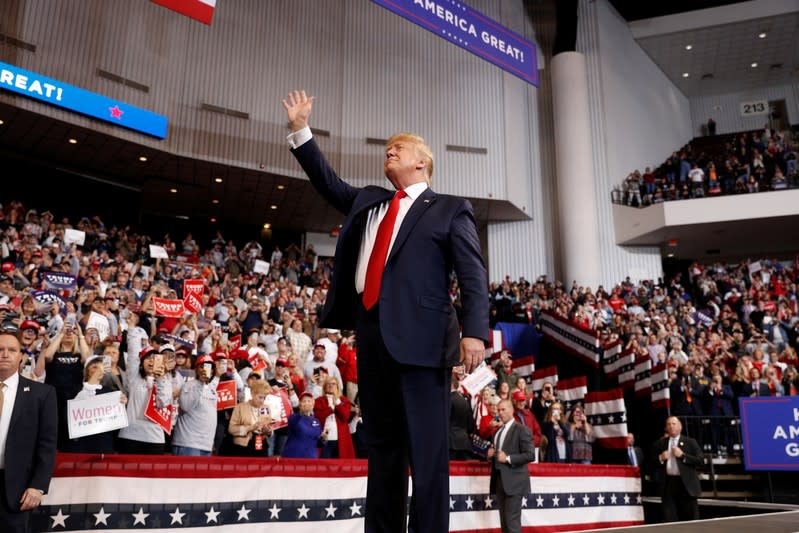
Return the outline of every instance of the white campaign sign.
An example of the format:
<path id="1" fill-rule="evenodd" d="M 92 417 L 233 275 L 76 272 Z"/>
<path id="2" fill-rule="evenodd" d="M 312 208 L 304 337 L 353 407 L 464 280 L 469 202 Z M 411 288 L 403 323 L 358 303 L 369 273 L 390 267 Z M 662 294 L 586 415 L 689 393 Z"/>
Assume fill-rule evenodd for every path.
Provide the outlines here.
<path id="1" fill-rule="evenodd" d="M 81 400 L 69 400 L 67 408 L 69 438 L 73 439 L 123 428 L 128 426 L 128 422 L 125 405 L 120 402 L 121 391 L 96 395 L 90 398 Z"/>
<path id="2" fill-rule="evenodd" d="M 154 258 L 168 259 L 169 257 L 164 247 L 155 245 L 149 245 L 149 249 L 150 257 L 156 259 Z"/>
<path id="3" fill-rule="evenodd" d="M 498 378 L 492 368 L 483 362 L 476 370 L 464 378 L 460 383 L 461 387 L 467 391 L 472 396 L 478 395 L 482 389 Z"/>
<path id="4" fill-rule="evenodd" d="M 268 275 L 270 270 L 270 263 L 265 261 L 256 259 L 253 269 L 253 272 Z"/>
<path id="5" fill-rule="evenodd" d="M 64 240 L 65 244 L 69 245 L 70 244 L 75 243 L 79 245 L 84 245 L 85 239 L 85 232 L 80 230 L 70 229 L 65 230 Z"/>

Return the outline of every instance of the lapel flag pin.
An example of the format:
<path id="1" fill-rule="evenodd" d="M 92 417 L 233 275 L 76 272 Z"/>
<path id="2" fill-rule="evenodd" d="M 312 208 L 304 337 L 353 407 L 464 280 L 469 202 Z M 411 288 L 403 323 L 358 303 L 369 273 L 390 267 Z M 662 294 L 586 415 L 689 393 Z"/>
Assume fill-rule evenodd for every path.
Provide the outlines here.
<path id="1" fill-rule="evenodd" d="M 25 386 L 23 389 L 24 392 L 28 392 L 30 391 L 30 387 L 29 386 Z"/>

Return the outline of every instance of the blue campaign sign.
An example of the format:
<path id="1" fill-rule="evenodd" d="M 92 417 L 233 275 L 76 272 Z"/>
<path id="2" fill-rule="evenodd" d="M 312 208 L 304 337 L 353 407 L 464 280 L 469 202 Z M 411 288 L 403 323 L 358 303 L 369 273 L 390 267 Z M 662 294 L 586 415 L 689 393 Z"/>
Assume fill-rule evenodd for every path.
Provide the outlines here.
<path id="1" fill-rule="evenodd" d="M 430 31 L 456 45 L 486 60 L 535 86 L 539 85 L 536 51 L 535 45 L 481 13 L 456 0 L 372 0 L 377 4 Z"/>
<path id="2" fill-rule="evenodd" d="M 744 451 L 745 469 L 750 470 L 799 470 L 799 396 L 779 397 L 739 398 L 741 426 Z"/>
<path id="3" fill-rule="evenodd" d="M 53 105 L 161 139 L 165 138 L 167 133 L 168 117 L 136 107 L 121 101 L 112 99 L 12 65 L 0 61 L 0 88 Z"/>

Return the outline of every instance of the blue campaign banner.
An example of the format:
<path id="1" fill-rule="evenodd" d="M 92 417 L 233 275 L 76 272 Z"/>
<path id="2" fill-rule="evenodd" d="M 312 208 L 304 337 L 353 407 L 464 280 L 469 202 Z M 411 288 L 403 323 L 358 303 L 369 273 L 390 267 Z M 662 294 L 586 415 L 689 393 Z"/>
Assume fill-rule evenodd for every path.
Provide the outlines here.
<path id="1" fill-rule="evenodd" d="M 799 471 L 799 396 L 779 397 L 740 398 L 739 402 L 745 466 L 746 470 L 780 470 Z"/>
<path id="2" fill-rule="evenodd" d="M 424 28 L 537 87 L 539 83 L 536 50 L 535 45 L 481 13 L 456 0 L 371 0 L 377 4 Z"/>
<path id="3" fill-rule="evenodd" d="M 144 109 L 138 108 L 127 103 L 85 90 L 45 76 L 0 61 L 0 88 L 53 105 L 161 139 L 165 138 L 167 134 L 168 118 Z"/>

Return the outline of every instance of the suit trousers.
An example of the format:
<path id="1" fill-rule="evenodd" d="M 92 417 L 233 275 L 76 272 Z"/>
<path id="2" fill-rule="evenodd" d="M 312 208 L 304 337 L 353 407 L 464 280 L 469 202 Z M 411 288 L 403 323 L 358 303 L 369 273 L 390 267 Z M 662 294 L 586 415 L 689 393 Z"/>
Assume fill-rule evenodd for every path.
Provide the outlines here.
<path id="1" fill-rule="evenodd" d="M 5 484 L 5 471 L 0 469 L 0 533 L 26 533 L 30 532 L 30 511 L 20 512 L 12 510 L 8 505 Z"/>
<path id="2" fill-rule="evenodd" d="M 689 494 L 686 489 L 683 481 L 680 476 L 665 475 L 664 488 L 662 503 L 662 514 L 663 522 L 669 522 L 699 520 L 699 515 L 698 504 L 697 499 Z"/>
<path id="3" fill-rule="evenodd" d="M 358 361 L 359 393 L 368 452 L 368 475 L 365 517 L 366 533 L 405 532 L 408 515 L 408 531 L 414 533 L 446 533 L 449 528 L 449 482 L 448 439 L 450 404 L 450 390 L 447 369 L 410 366 L 400 364 L 392 358 L 383 342 L 379 324 L 379 303 L 368 311 L 360 303 L 355 327 L 358 341 Z M 412 474 L 413 492 L 408 510 L 408 466 Z"/>
<path id="4" fill-rule="evenodd" d="M 501 529 L 502 533 L 521 533 L 521 512 L 522 494 L 510 495 L 506 494 L 503 484 L 501 479 L 498 479 L 496 485 L 497 506 L 499 511 Z"/>

